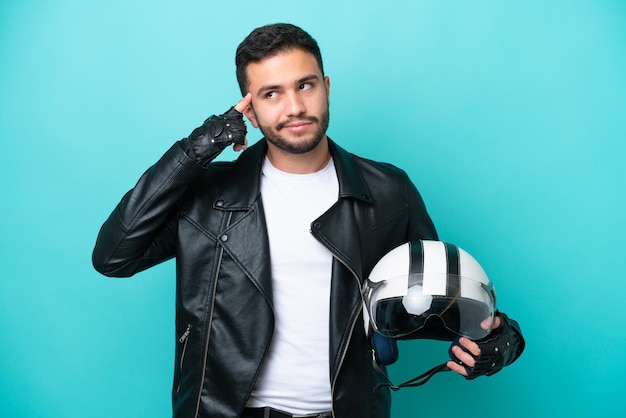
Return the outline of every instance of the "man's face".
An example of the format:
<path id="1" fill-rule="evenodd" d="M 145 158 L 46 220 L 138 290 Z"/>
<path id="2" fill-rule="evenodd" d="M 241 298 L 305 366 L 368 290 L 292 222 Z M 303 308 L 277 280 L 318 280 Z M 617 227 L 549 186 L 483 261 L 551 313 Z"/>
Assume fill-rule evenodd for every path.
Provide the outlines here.
<path id="1" fill-rule="evenodd" d="M 302 154 L 312 150 L 324 139 L 329 120 L 329 78 L 323 76 L 314 55 L 299 49 L 292 49 L 288 51 L 248 65 L 247 74 L 252 101 L 251 106 L 244 112 L 254 127 L 260 128 L 269 143 L 286 152 L 297 154 Z"/>

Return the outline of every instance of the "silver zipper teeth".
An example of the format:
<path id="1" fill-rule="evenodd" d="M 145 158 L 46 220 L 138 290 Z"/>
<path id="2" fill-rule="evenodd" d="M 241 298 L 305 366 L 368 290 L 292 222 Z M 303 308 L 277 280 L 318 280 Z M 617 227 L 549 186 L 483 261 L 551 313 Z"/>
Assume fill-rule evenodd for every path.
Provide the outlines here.
<path id="1" fill-rule="evenodd" d="M 341 357 L 340 362 L 332 382 L 331 389 L 331 411 L 333 417 L 335 416 L 334 409 L 334 403 L 332 400 L 334 398 L 334 394 L 337 378 L 341 368 L 344 362 L 347 351 L 349 345 L 349 341 L 351 340 L 358 317 L 358 312 L 353 319 L 349 334 L 348 342 L 346 344 Z M 360 292 L 361 285 L 355 272 L 340 258 L 336 257 L 351 273 L 355 279 Z"/>
<path id="2" fill-rule="evenodd" d="M 224 251 L 223 247 L 220 247 L 220 253 L 218 259 L 218 263 L 215 274 L 215 277 L 211 302 L 211 309 L 209 319 L 204 357 L 202 368 L 202 372 L 200 386 L 197 399 L 196 412 L 195 410 L 194 417 L 196 418 L 198 417 L 201 400 L 201 394 L 204 386 L 204 382 L 206 374 L 206 366 L 208 354 L 208 347 L 210 339 L 210 332 L 212 324 L 214 305 L 216 294 L 216 289 Z M 229 215 L 226 225 L 227 228 L 230 224 L 232 217 L 232 211 Z"/>

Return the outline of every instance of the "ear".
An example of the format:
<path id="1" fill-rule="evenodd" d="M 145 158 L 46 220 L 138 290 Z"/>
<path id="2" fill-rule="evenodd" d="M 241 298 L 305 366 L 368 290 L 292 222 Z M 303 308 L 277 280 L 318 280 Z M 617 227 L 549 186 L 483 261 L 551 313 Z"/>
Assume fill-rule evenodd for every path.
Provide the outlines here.
<path id="1" fill-rule="evenodd" d="M 252 107 L 252 106 L 251 102 L 243 111 L 243 113 L 249 120 L 253 126 L 255 128 L 259 128 L 258 122 L 256 116 L 256 115 Z"/>
<path id="2" fill-rule="evenodd" d="M 324 81 L 326 92 L 327 97 L 331 96 L 330 95 L 330 80 L 328 76 L 325 76 L 324 79 Z"/>

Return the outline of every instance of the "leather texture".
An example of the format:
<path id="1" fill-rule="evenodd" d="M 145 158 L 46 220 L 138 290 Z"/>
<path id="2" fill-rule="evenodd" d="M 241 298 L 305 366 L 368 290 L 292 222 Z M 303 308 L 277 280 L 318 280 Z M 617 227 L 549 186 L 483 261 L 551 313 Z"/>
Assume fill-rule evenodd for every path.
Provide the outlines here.
<path id="1" fill-rule="evenodd" d="M 498 313 L 501 319 L 500 326 L 492 331 L 488 336 L 476 341 L 482 352 L 479 356 L 473 356 L 476 362 L 474 367 L 464 366 L 468 374 L 465 379 L 471 380 L 483 375 L 490 376 L 500 371 L 504 367 L 512 363 L 520 357 L 525 347 L 525 341 L 522 335 L 519 325 L 516 321 L 511 319 L 505 313 Z M 449 354 L 453 361 L 460 361 L 452 351 L 452 346 L 457 345 L 467 352 L 459 343 L 457 338 L 450 347 Z"/>
<path id="2" fill-rule="evenodd" d="M 193 130 L 189 137 L 182 141 L 185 151 L 195 159 L 200 165 L 205 166 L 209 163 L 227 147 L 233 144 L 244 144 L 247 131 L 246 125 L 243 119 L 243 114 L 239 112 L 232 106 L 228 111 L 221 115 L 213 115 L 206 119 L 201 126 Z"/>
<path id="3" fill-rule="evenodd" d="M 135 187 L 126 194 L 102 227 L 93 254 L 95 269 L 108 276 L 127 277 L 171 258 L 176 258 L 176 355 L 172 398 L 174 417 L 240 417 L 270 347 L 274 323 L 268 239 L 259 187 L 261 167 L 268 146 L 263 139 L 242 153 L 235 162 L 214 162 L 204 168 L 185 152 L 183 144 L 177 143 L 143 175 Z M 333 416 L 339 418 L 388 418 L 390 414 L 390 390 L 372 391 L 381 379 L 372 367 L 371 346 L 363 328 L 361 289 L 363 281 L 378 260 L 391 249 L 409 240 L 437 239 L 437 234 L 418 191 L 403 171 L 391 165 L 373 162 L 349 153 L 329 140 L 339 181 L 339 197 L 335 205 L 311 223 L 311 234 L 334 254 L 330 307 L 330 368 Z"/>

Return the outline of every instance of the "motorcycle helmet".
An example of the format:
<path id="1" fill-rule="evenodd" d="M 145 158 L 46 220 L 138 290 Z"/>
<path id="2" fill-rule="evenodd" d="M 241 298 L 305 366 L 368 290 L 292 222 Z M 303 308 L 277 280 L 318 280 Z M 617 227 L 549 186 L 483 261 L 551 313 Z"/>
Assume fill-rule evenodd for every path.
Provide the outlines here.
<path id="1" fill-rule="evenodd" d="M 434 339 L 447 339 L 450 335 L 465 336 L 472 339 L 480 339 L 489 334 L 492 328 L 496 309 L 495 289 L 480 264 L 467 252 L 455 245 L 440 241 L 418 240 L 405 243 L 387 253 L 374 267 L 363 287 L 365 319 L 376 333 L 391 339 L 404 339 L 431 338 L 438 334 L 445 337 Z"/>

